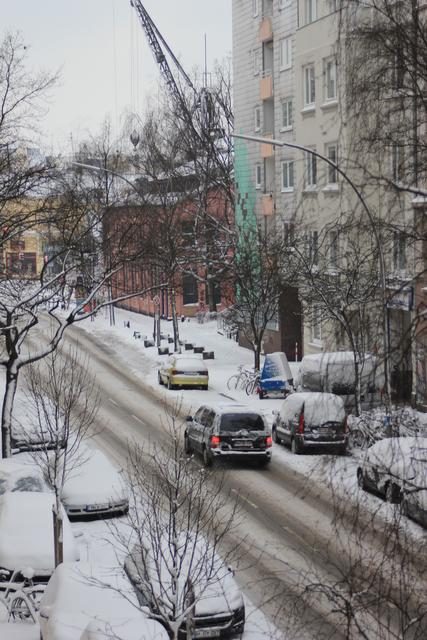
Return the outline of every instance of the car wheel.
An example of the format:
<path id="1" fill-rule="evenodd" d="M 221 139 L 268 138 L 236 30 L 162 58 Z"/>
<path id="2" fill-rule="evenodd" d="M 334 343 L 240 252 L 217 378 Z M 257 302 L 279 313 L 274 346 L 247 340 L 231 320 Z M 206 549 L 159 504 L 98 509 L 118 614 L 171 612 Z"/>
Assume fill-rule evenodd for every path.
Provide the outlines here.
<path id="1" fill-rule="evenodd" d="M 299 454 L 302 452 L 302 448 L 300 444 L 297 442 L 296 438 L 292 438 L 291 443 L 291 450 L 293 454 Z"/>
<path id="2" fill-rule="evenodd" d="M 189 438 L 187 434 L 185 434 L 184 437 L 184 450 L 186 454 L 191 454 L 192 452 L 192 448 L 190 443 Z"/>
<path id="3" fill-rule="evenodd" d="M 160 373 L 158 373 L 158 381 L 159 385 L 162 385 L 163 387 L 164 383 L 161 377 Z"/>
<path id="4" fill-rule="evenodd" d="M 399 486 L 393 483 L 394 482 L 389 482 L 386 487 L 385 492 L 385 498 L 388 503 L 390 503 L 395 504 L 400 502 L 401 500 L 401 494 Z"/>
<path id="5" fill-rule="evenodd" d="M 173 390 L 175 387 L 176 386 L 171 383 L 171 379 L 169 376 L 168 380 L 167 385 L 168 390 Z"/>
<path id="6" fill-rule="evenodd" d="M 265 395 L 263 391 L 261 390 L 260 389 L 258 396 L 259 394 L 259 398 L 260 400 L 264 399 Z"/>
<path id="7" fill-rule="evenodd" d="M 278 435 L 277 433 L 277 429 L 273 427 L 272 434 L 273 441 L 277 444 L 279 444 L 281 443 L 281 439 Z"/>
<path id="8" fill-rule="evenodd" d="M 209 467 L 212 466 L 213 460 L 212 456 L 209 453 L 206 446 L 205 448 L 204 446 L 203 453 L 203 463 L 205 467 Z"/>
<path id="9" fill-rule="evenodd" d="M 366 490 L 366 485 L 364 476 L 363 472 L 361 468 L 358 468 L 357 471 L 357 482 L 360 489 Z"/>

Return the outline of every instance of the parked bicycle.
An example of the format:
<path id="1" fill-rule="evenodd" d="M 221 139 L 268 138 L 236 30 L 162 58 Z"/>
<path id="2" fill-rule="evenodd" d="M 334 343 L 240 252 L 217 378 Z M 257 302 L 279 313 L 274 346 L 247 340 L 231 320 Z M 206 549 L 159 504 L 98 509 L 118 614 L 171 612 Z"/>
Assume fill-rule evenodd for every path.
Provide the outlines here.
<path id="1" fill-rule="evenodd" d="M 247 395 L 251 395 L 257 392 L 258 390 L 260 380 L 260 376 L 259 372 L 254 372 L 253 376 L 250 378 L 246 384 L 245 389 Z"/>
<path id="2" fill-rule="evenodd" d="M 0 589 L 4 590 L 4 594 L 0 594 L 0 599 L 6 607 L 8 612 L 8 620 L 18 620 L 22 621 L 31 618 L 35 624 L 37 620 L 37 614 L 45 588 L 45 584 L 34 584 L 33 580 L 34 572 L 30 567 L 23 569 L 15 570 L 9 580 L 6 579 L 10 573 L 0 569 L 0 580 L 7 580 L 0 583 Z"/>
<path id="3" fill-rule="evenodd" d="M 243 364 L 238 366 L 238 373 L 234 374 L 229 378 L 227 382 L 227 386 L 229 390 L 241 389 L 245 389 L 248 382 L 253 379 L 254 371 L 246 368 Z"/>

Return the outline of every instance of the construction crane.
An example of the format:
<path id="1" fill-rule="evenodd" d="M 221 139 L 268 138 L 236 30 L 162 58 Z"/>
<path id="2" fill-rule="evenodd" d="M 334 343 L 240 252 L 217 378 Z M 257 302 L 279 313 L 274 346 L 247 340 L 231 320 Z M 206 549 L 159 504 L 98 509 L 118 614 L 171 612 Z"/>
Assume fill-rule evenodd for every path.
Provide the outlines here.
<path id="1" fill-rule="evenodd" d="M 198 91 L 151 18 L 140 0 L 130 0 L 130 4 L 137 12 L 155 60 L 159 66 L 168 89 L 179 108 L 186 125 L 190 127 L 190 131 L 196 138 L 201 146 L 207 143 L 211 145 L 213 140 L 223 131 L 219 125 L 214 96 L 208 88 L 204 87 Z M 186 84 L 193 94 L 193 105 L 189 107 L 188 102 L 175 79 L 161 45 L 166 50 Z M 196 126 L 194 117 L 198 110 L 200 114 L 200 127 Z"/>

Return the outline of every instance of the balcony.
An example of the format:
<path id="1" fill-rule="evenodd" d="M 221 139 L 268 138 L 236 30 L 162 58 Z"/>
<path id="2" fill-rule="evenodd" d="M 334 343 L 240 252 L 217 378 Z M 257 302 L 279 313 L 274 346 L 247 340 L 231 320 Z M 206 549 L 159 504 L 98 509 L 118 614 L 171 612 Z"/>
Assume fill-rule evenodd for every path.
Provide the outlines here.
<path id="1" fill-rule="evenodd" d="M 259 35 L 260 41 L 264 43 L 273 40 L 272 21 L 270 17 L 263 17 L 263 18 L 260 24 Z"/>
<path id="2" fill-rule="evenodd" d="M 274 145 L 267 143 L 261 143 L 261 157 L 262 159 L 266 159 L 274 157 Z M 265 139 L 266 138 L 273 138 L 272 134 L 264 134 Z"/>
<path id="3" fill-rule="evenodd" d="M 267 194 L 262 194 L 261 199 L 261 211 L 263 216 L 269 216 L 273 215 L 274 211 L 274 204 L 273 195 L 270 193 L 265 193 Z"/>
<path id="4" fill-rule="evenodd" d="M 273 78 L 271 70 L 266 70 L 262 72 L 262 77 L 260 81 L 260 99 L 264 101 L 273 98 Z"/>

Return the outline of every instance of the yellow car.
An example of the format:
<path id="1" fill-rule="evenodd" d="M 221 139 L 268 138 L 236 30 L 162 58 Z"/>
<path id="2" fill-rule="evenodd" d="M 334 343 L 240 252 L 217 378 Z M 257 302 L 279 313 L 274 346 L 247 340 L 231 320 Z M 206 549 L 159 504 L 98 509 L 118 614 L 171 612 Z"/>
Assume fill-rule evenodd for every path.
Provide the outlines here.
<path id="1" fill-rule="evenodd" d="M 208 389 L 208 380 L 209 376 L 207 367 L 201 359 L 194 357 L 190 357 L 182 355 L 173 355 L 159 368 L 158 375 L 158 381 L 160 385 L 166 385 L 168 389 L 173 389 L 177 387 L 197 387 L 206 390 Z"/>

